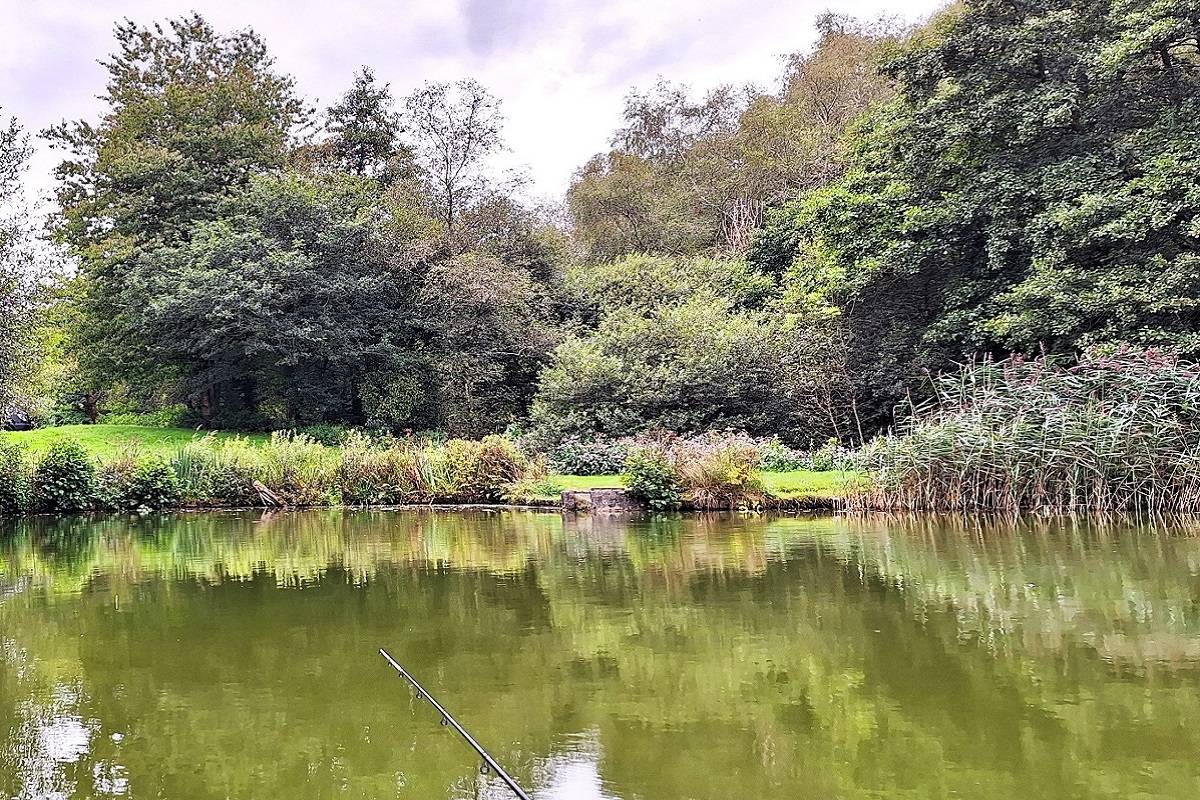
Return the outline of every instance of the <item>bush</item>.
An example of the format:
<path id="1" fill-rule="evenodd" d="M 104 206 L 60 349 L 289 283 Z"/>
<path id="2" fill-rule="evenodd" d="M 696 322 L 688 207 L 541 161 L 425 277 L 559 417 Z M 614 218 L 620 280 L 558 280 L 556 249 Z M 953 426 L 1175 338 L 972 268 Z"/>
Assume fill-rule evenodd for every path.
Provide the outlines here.
<path id="1" fill-rule="evenodd" d="M 139 412 L 133 411 L 126 411 L 103 414 L 100 420 L 102 424 L 121 425 L 131 425 L 162 428 L 185 427 L 191 420 L 191 415 L 187 407 L 182 404 L 174 404 L 150 411 Z"/>
<path id="2" fill-rule="evenodd" d="M 394 442 L 380 446 L 362 434 L 351 434 L 343 446 L 337 470 L 337 482 L 342 502 L 351 505 L 390 505 L 427 500 L 430 493 L 426 470 L 422 470 L 422 462 L 418 452 L 404 443 Z"/>
<path id="3" fill-rule="evenodd" d="M 529 504 L 540 500 L 557 499 L 563 490 L 563 486 L 547 475 L 532 475 L 521 479 L 505 487 L 503 494 L 504 501 L 508 503 L 521 504 Z"/>
<path id="4" fill-rule="evenodd" d="M 764 504 L 768 496 L 757 470 L 761 456 L 755 442 L 747 437 L 733 437 L 711 434 L 682 442 L 677 452 L 676 462 L 688 505 L 700 509 L 758 508 Z"/>
<path id="5" fill-rule="evenodd" d="M 587 438 L 575 435 L 568 437 L 547 451 L 546 456 L 548 469 L 559 474 L 582 475 L 606 475 L 620 473 L 635 442 L 630 438 L 613 438 L 600 436 Z"/>
<path id="6" fill-rule="evenodd" d="M 256 479 L 287 505 L 327 505 L 337 501 L 337 453 L 328 449 L 302 434 L 274 433 L 268 442 L 254 449 L 257 457 L 254 472 Z"/>
<path id="7" fill-rule="evenodd" d="M 28 509 L 31 499 L 31 492 L 29 466 L 23 447 L 18 444 L 0 442 L 0 514 L 16 514 Z"/>
<path id="8" fill-rule="evenodd" d="M 815 469 L 812 456 L 805 452 L 788 447 L 777 436 L 758 440 L 756 444 L 758 455 L 758 466 L 761 470 L 771 472 L 788 472 L 802 470 Z"/>
<path id="9" fill-rule="evenodd" d="M 82 445 L 74 441 L 64 441 L 55 444 L 45 453 L 37 465 L 33 477 L 33 489 L 34 505 L 41 510 L 63 513 L 75 513 L 87 510 L 94 504 L 96 488 L 96 467 L 92 459 Z"/>
<path id="10" fill-rule="evenodd" d="M 1200 505 L 1200 365 L 1152 352 L 1123 352 L 1087 355 L 1071 366 L 1048 358 L 972 362 L 956 373 L 935 379 L 935 400 L 915 410 L 896 435 L 878 438 L 862 455 L 873 476 L 866 490 L 851 497 L 852 507 L 897 510 L 953 511 L 994 510 L 1013 512 L 1034 509 L 1112 512 L 1196 512 Z"/>
<path id="11" fill-rule="evenodd" d="M 341 447 L 348 439 L 350 432 L 345 426 L 330 424 L 317 424 L 301 428 L 296 433 L 312 441 L 327 447 Z"/>
<path id="12" fill-rule="evenodd" d="M 822 446 L 811 454 L 809 458 L 810 464 L 809 468 L 816 471 L 848 470 L 854 468 L 854 453 L 842 445 L 835 439 L 830 438 Z"/>
<path id="13" fill-rule="evenodd" d="M 828 334 L 822 326 L 799 326 L 789 316 L 737 309 L 720 297 L 697 296 L 674 305 L 646 309 L 624 308 L 605 313 L 594 331 L 559 344 L 540 376 L 530 412 L 530 434 L 538 441 L 553 444 L 570 438 L 617 437 L 659 429 L 690 433 L 731 428 L 759 435 L 781 434 L 791 442 L 832 433 L 828 405 L 819 399 L 828 395 L 835 377 Z"/>
<path id="14" fill-rule="evenodd" d="M 246 506 L 259 502 L 260 498 L 254 486 L 259 465 L 259 454 L 253 444 L 241 439 L 218 441 L 210 435 L 202 439 L 191 442 L 181 448 L 173 460 L 183 503 L 206 506 Z"/>
<path id="15" fill-rule="evenodd" d="M 435 495 L 438 500 L 469 503 L 479 502 L 490 503 L 503 503 L 506 487 L 540 470 L 510 440 L 498 435 L 486 436 L 482 441 L 450 440 L 438 452 L 438 474 L 440 478 Z"/>
<path id="16" fill-rule="evenodd" d="M 683 491 L 681 477 L 677 469 L 673 447 L 665 442 L 638 445 L 631 450 L 624 465 L 622 480 L 630 495 L 643 502 L 653 510 L 660 511 L 676 509 L 681 503 Z"/>
<path id="17" fill-rule="evenodd" d="M 181 496 L 179 479 L 173 466 L 160 457 L 140 455 L 130 451 L 104 464 L 99 471 L 97 496 L 102 506 L 114 510 L 164 509 L 176 507 L 179 503 Z"/>

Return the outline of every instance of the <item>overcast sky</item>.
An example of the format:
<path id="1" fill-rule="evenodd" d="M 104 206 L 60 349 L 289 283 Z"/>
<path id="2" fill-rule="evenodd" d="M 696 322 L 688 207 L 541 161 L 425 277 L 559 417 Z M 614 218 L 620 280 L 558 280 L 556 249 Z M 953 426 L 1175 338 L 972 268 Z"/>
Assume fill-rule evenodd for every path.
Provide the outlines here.
<path id="1" fill-rule="evenodd" d="M 510 162 L 525 169 L 541 195 L 560 196 L 574 170 L 591 155 L 604 149 L 619 120 L 623 96 L 632 87 L 648 87 L 659 76 L 686 83 L 699 92 L 721 82 L 774 86 L 785 54 L 809 48 L 815 39 L 814 18 L 825 9 L 869 18 L 885 14 L 919 19 L 944 4 L 944 0 L 469 0 L 325 0 L 73 0 L 0 0 L 0 107 L 34 132 L 63 119 L 98 118 L 106 75 L 96 62 L 113 51 L 112 23 L 126 17 L 143 24 L 197 10 L 221 31 L 251 27 L 264 36 L 280 70 L 295 75 L 300 92 L 323 108 L 348 87 L 358 66 L 369 64 L 400 98 L 425 81 L 475 77 L 503 100 Z M 38 195 L 49 189 L 55 156 L 40 140 L 27 182 Z"/>

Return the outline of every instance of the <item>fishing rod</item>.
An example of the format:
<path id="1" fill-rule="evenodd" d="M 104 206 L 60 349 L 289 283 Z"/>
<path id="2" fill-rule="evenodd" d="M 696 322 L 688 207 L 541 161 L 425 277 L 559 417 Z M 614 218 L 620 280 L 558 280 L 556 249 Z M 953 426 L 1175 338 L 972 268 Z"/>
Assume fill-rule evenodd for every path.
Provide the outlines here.
<path id="1" fill-rule="evenodd" d="M 480 770 L 484 775 L 490 770 L 496 774 L 520 800 L 530 800 L 529 797 L 498 763 L 433 696 L 428 693 L 386 650 L 380 648 L 379 653 L 399 675 L 413 686 L 416 700 L 427 699 L 441 715 L 442 726 L 452 726 L 467 743 L 484 760 Z"/>

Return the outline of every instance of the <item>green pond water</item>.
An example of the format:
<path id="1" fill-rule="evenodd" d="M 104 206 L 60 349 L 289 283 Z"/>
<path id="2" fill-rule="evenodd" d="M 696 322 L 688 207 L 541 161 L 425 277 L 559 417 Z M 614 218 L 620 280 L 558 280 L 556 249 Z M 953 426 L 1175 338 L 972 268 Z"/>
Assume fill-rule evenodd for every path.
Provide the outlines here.
<path id="1" fill-rule="evenodd" d="M 530 512 L 323 512 L 278 514 L 236 513 L 0 523 L 0 798 L 505 798 L 509 794 L 375 653 L 385 646 L 490 749 L 534 798 L 704 798 L 1197 798 L 1200 788 L 1200 522 L 1146 525 L 725 516 L 634 522 Z"/>

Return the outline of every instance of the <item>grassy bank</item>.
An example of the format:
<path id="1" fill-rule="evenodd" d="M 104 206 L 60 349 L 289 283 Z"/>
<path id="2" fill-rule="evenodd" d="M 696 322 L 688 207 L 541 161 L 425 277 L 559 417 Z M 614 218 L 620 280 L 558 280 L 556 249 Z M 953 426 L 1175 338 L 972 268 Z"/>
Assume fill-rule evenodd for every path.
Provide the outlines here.
<path id="1" fill-rule="evenodd" d="M 380 444 L 353 435 L 342 448 L 327 447 L 301 437 L 98 424 L 0 433 L 0 478 L 8 475 L 9 491 L 0 486 L 0 512 L 105 510 L 246 505 L 394 505 L 412 503 L 557 503 L 560 491 L 623 487 L 622 475 L 547 475 L 540 459 L 530 459 L 503 437 L 489 437 L 482 442 L 456 440 L 440 444 L 402 441 Z M 777 501 L 840 498 L 856 481 L 852 473 L 797 470 L 759 473 L 759 494 L 733 495 L 708 508 L 771 507 Z M 685 500 L 692 483 L 679 486 Z"/>
<path id="2" fill-rule="evenodd" d="M 186 444 L 207 434 L 195 430 L 184 428 L 164 428 L 129 425 L 73 425 L 18 432 L 8 431 L 0 432 L 0 443 L 11 442 L 22 445 L 32 457 L 49 451 L 55 444 L 66 441 L 78 441 L 88 452 L 101 459 L 111 458 L 130 448 L 136 448 L 141 452 L 171 457 Z M 210 434 L 220 441 L 240 437 L 259 445 L 268 440 L 269 435 L 254 433 L 215 432 Z"/>
<path id="3" fill-rule="evenodd" d="M 863 479 L 853 472 L 796 470 L 785 472 L 762 472 L 761 477 L 765 488 L 774 496 L 781 499 L 791 499 L 802 497 L 841 498 L 852 487 Z M 552 475 L 549 479 L 564 490 L 586 490 L 602 488 L 618 488 L 622 486 L 620 474 L 594 476 Z"/>

